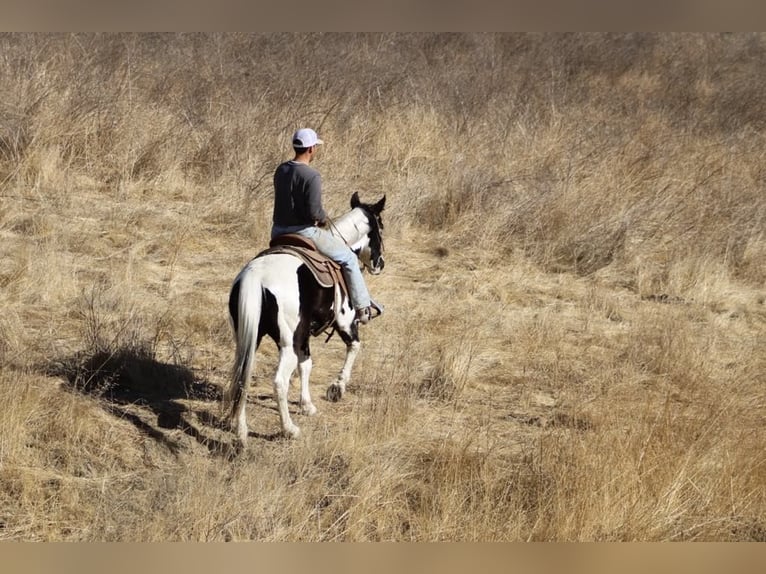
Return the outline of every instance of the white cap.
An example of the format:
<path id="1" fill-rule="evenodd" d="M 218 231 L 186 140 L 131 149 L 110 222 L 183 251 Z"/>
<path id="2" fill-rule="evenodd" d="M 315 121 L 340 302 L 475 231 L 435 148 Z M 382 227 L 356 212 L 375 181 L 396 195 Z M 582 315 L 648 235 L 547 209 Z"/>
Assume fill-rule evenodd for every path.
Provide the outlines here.
<path id="1" fill-rule="evenodd" d="M 319 139 L 316 132 L 310 128 L 303 128 L 296 131 L 293 136 L 292 141 L 293 147 L 300 148 L 306 148 L 325 143 L 320 139 Z"/>

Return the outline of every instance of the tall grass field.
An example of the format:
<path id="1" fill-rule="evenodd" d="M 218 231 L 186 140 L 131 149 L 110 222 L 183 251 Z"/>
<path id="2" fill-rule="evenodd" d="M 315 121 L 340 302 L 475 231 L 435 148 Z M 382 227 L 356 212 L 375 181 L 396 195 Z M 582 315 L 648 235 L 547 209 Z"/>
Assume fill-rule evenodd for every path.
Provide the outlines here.
<path id="1" fill-rule="evenodd" d="M 766 541 L 766 90 L 766 34 L 368 34 L 4 34 L 0 44 L 0 541 Z M 221 424 L 222 393 L 230 379 L 235 347 L 227 312 L 228 289 L 239 270 L 269 243 L 274 168 L 291 156 L 290 135 L 299 127 L 314 127 L 325 142 L 314 165 L 323 175 L 325 208 L 332 217 L 346 212 L 353 191 L 368 203 L 385 196 L 386 271 L 365 280 L 386 313 L 361 328 L 362 347 L 346 396 L 336 404 L 322 398 L 344 360 L 345 348 L 338 337 L 312 339 L 312 390 L 319 415 L 300 416 L 297 379 L 292 384 L 290 409 L 303 434 L 298 440 L 281 439 L 272 385 L 278 353 L 268 338 L 260 347 L 247 407 L 250 435 L 246 451 L 233 450 L 234 434 Z"/>

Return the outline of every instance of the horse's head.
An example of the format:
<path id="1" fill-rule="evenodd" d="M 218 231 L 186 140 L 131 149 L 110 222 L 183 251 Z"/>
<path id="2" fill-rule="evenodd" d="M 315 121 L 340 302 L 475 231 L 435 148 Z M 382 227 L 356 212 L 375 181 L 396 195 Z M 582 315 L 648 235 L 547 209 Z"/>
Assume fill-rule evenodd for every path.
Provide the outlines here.
<path id="1" fill-rule="evenodd" d="M 377 275 L 383 270 L 385 263 L 383 255 L 383 239 L 382 235 L 383 225 L 381 214 L 385 206 L 386 195 L 375 204 L 366 204 L 361 202 L 357 192 L 353 193 L 350 203 L 354 214 L 359 221 L 355 221 L 355 226 L 360 232 L 359 238 L 351 247 L 357 254 L 360 260 L 368 271 L 372 274 Z"/>

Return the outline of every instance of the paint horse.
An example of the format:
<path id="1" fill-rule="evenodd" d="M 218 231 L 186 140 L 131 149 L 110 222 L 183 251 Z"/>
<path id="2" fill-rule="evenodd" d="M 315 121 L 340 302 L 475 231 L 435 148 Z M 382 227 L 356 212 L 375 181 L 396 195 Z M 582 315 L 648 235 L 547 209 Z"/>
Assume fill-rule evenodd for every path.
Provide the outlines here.
<path id="1" fill-rule="evenodd" d="M 304 415 L 313 415 L 317 413 L 309 392 L 309 381 L 312 365 L 309 342 L 311 338 L 331 328 L 338 333 L 346 346 L 345 361 L 335 381 L 328 387 L 326 397 L 333 402 L 340 400 L 350 379 L 352 367 L 360 349 L 359 326 L 343 281 L 320 282 L 304 260 L 289 249 L 274 247 L 279 237 L 272 241 L 271 247 L 254 258 L 240 271 L 231 288 L 229 299 L 229 310 L 236 342 L 236 353 L 231 384 L 225 396 L 229 423 L 241 446 L 245 445 L 248 435 L 246 416 L 246 399 L 256 352 L 263 337 L 267 334 L 278 346 L 279 360 L 273 384 L 283 435 L 293 438 L 299 437 L 300 430 L 290 417 L 287 398 L 290 380 L 297 366 L 300 378 L 300 409 Z M 330 228 L 333 235 L 342 238 L 357 255 L 361 264 L 372 274 L 378 275 L 384 268 L 381 213 L 385 205 L 385 196 L 374 205 L 361 203 L 355 192 L 350 200 L 351 210 L 333 222 Z M 329 265 L 338 265 L 328 260 Z"/>

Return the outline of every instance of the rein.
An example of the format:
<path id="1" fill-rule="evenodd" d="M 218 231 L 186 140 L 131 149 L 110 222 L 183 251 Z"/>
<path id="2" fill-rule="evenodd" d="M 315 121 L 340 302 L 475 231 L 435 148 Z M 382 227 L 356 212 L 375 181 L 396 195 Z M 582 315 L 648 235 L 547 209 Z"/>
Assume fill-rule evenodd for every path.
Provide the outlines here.
<path id="1" fill-rule="evenodd" d="M 328 216 L 327 219 L 328 224 L 330 228 L 334 230 L 338 237 L 342 239 L 346 246 L 350 248 L 350 246 L 347 240 L 346 239 L 335 224 L 334 220 Z"/>

